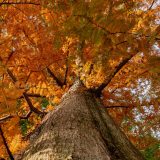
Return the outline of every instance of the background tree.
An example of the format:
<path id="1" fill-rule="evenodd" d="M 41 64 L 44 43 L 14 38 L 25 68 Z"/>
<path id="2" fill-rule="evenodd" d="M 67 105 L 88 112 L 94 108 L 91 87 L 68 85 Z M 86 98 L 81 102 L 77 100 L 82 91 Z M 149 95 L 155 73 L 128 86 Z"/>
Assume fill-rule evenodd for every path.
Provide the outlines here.
<path id="1" fill-rule="evenodd" d="M 1 119 L 0 121 L 3 134 L 12 153 L 16 154 L 19 150 L 27 145 L 27 140 L 29 136 L 41 121 L 41 118 L 48 112 L 55 109 L 62 96 L 70 87 L 73 83 L 76 77 L 80 78 L 84 85 L 99 97 L 115 121 L 123 130 L 130 139 L 140 150 L 144 151 L 146 158 L 150 159 L 159 156 L 158 149 L 159 128 L 158 124 L 159 120 L 159 76 L 160 70 L 159 65 L 159 28 L 159 2 L 147 0 L 143 1 L 138 0 L 134 1 L 130 1 L 118 0 L 113 2 L 100 0 L 96 0 L 86 1 L 88 0 L 72 1 L 8 1 L 3 0 L 0 4 L 0 23 L 1 37 L 0 35 L 1 85 L 0 107 Z M 1 153 L 2 157 L 9 156 L 1 138 L 0 143 L 2 147 Z"/>

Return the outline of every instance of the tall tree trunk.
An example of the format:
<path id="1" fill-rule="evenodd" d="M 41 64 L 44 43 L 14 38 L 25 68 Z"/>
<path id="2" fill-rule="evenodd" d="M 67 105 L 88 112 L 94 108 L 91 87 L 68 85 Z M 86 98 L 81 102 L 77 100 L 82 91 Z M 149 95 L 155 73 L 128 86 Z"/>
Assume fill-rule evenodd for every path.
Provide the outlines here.
<path id="1" fill-rule="evenodd" d="M 41 126 L 32 138 L 31 143 L 29 147 L 25 152 L 23 156 L 23 160 L 142 160 L 144 159 L 137 149 L 130 143 L 126 137 L 115 124 L 109 115 L 104 109 L 96 100 L 94 96 L 90 93 L 83 87 L 77 83 L 73 85 L 66 95 L 62 99 L 62 101 L 55 111 L 51 112 L 44 120 Z"/>

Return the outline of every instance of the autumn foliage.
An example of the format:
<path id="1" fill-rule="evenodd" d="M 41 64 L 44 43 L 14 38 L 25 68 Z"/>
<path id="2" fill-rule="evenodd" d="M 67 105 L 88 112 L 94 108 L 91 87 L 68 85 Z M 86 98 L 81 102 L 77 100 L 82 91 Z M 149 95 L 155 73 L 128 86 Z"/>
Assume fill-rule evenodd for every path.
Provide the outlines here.
<path id="1" fill-rule="evenodd" d="M 2 131 L 11 153 L 15 156 L 23 151 L 27 145 L 29 137 L 37 126 L 40 125 L 42 117 L 48 112 L 55 109 L 57 104 L 59 104 L 62 96 L 69 88 L 78 76 L 88 89 L 94 92 L 96 87 L 100 89 L 96 96 L 102 100 L 104 105 L 116 122 L 122 129 L 133 143 L 142 151 L 148 160 L 156 160 L 160 156 L 158 140 L 160 137 L 159 127 L 160 115 L 160 50 L 160 25 L 159 18 L 160 3 L 156 0 L 116 0 L 112 1 L 108 0 L 59 0 L 55 1 L 49 0 L 18 0 L 0 0 L 0 104 L 0 124 Z M 0 157 L 5 158 L 9 157 L 4 140 L 0 137 Z"/>

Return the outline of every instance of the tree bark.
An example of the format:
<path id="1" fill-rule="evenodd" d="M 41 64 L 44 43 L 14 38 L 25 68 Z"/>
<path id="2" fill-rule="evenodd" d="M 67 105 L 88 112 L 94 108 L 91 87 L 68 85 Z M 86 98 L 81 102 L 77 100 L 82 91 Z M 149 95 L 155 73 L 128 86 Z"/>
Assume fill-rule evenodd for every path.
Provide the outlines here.
<path id="1" fill-rule="evenodd" d="M 62 98 L 62 102 L 56 109 L 46 116 L 42 122 L 42 124 L 37 130 L 31 139 L 31 144 L 25 152 L 22 159 L 25 160 L 144 160 L 144 159 L 138 150 L 132 145 L 123 132 L 119 129 L 100 103 L 96 99 L 93 94 L 89 92 L 86 88 L 77 83 L 73 85 L 66 95 Z"/>

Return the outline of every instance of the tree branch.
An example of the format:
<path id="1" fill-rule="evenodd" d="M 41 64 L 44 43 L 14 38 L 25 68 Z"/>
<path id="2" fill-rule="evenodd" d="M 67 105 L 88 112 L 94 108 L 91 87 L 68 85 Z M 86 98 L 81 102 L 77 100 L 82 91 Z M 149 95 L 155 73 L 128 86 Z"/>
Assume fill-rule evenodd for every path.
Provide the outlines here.
<path id="1" fill-rule="evenodd" d="M 41 115 L 45 115 L 46 113 L 41 111 L 34 107 L 26 92 L 24 92 L 23 95 L 26 101 L 29 106 L 30 110 L 36 113 Z"/>
<path id="2" fill-rule="evenodd" d="M 41 97 L 42 98 L 47 96 L 42 96 L 39 94 L 33 94 L 27 93 L 28 97 L 32 97 L 39 98 Z M 18 98 L 20 99 L 25 98 L 23 96 L 23 95 Z"/>
<path id="3" fill-rule="evenodd" d="M 22 30 L 25 36 L 29 42 L 33 47 L 37 47 L 37 46 L 32 38 L 28 36 L 28 35 L 25 30 L 24 28 L 23 30 Z"/>
<path id="4" fill-rule="evenodd" d="M 98 88 L 99 89 L 97 89 L 93 91 L 99 98 L 102 91 L 111 81 L 114 77 L 122 68 L 123 67 L 131 60 L 134 55 L 132 55 L 130 56 L 127 58 L 126 58 L 120 62 L 118 66 L 116 67 L 114 72 L 110 75 L 110 79 L 107 81 L 102 83 Z"/>
<path id="5" fill-rule="evenodd" d="M 0 6 L 5 5 L 34 5 L 39 6 L 40 4 L 41 3 L 31 2 L 26 2 L 28 1 L 24 2 L 23 1 L 19 2 L 11 2 L 7 1 L 9 2 L 4 1 L 0 3 Z"/>
<path id="6" fill-rule="evenodd" d="M 94 21 L 92 17 L 89 17 L 85 15 L 75 15 L 73 16 L 81 17 L 85 19 L 94 26 L 98 28 L 99 29 L 103 30 L 105 33 L 106 34 L 114 35 L 119 34 L 127 34 L 135 36 L 137 36 L 137 38 L 140 37 L 144 37 L 149 38 L 152 36 L 143 34 L 128 32 L 121 31 L 115 32 L 111 32 L 111 31 L 106 29 L 105 27 Z M 152 7 L 154 3 L 154 1 L 155 1 L 157 0 L 153 0 L 152 5 L 149 7 L 153 8 Z M 159 41 L 159 37 L 155 37 L 155 40 Z"/>
<path id="7" fill-rule="evenodd" d="M 10 159 L 10 160 L 14 160 L 14 158 L 8 146 L 6 139 L 2 130 L 1 125 L 0 126 L 0 133 L 4 144 Z"/>
<path id="8" fill-rule="evenodd" d="M 0 118 L 0 122 L 3 122 L 11 118 L 13 118 L 13 116 L 11 115 L 7 115 L 7 116 Z"/>
<path id="9" fill-rule="evenodd" d="M 67 64 L 66 67 L 64 79 L 63 85 L 66 85 L 67 81 L 67 77 L 68 71 L 69 69 Z"/>
<path id="10" fill-rule="evenodd" d="M 7 68 L 7 72 L 9 76 L 13 82 L 14 83 L 18 82 L 17 81 L 16 77 L 15 77 L 11 71 Z"/>
<path id="11" fill-rule="evenodd" d="M 20 116 L 18 115 L 20 119 L 28 119 L 32 113 L 32 111 L 30 111 L 24 116 Z"/>
<path id="12" fill-rule="evenodd" d="M 156 0 L 153 0 L 151 6 L 147 9 L 150 10 L 151 10 Z"/>
<path id="13" fill-rule="evenodd" d="M 89 69 L 88 75 L 90 75 L 92 73 L 93 67 L 94 65 L 92 63 Z"/>
<path id="14" fill-rule="evenodd" d="M 8 60 L 7 58 L 6 64 L 6 66 L 12 57 L 14 52 L 13 49 L 9 55 Z"/>
<path id="15" fill-rule="evenodd" d="M 67 52 L 66 63 L 66 68 L 65 72 L 63 85 L 66 85 L 68 72 L 69 68 L 68 65 L 68 61 L 69 51 Z"/>
<path id="16" fill-rule="evenodd" d="M 47 113 L 41 111 L 34 107 L 28 96 L 26 92 L 24 92 L 23 95 L 31 111 L 35 112 L 35 113 L 43 115 Z M 7 68 L 7 72 L 11 79 L 12 79 L 13 83 L 16 83 L 17 81 L 16 77 L 14 76 L 12 72 L 8 69 Z"/>
<path id="17" fill-rule="evenodd" d="M 139 76 L 140 76 L 148 72 L 148 70 L 149 69 L 145 70 L 139 74 L 138 74 L 136 78 Z M 111 94 L 113 94 L 117 89 L 121 87 L 121 88 L 124 86 L 120 86 L 120 87 L 117 87 L 113 89 L 110 93 Z M 134 77 L 133 79 L 132 79 L 128 82 L 124 84 L 125 86 L 130 83 L 136 80 L 135 79 Z"/>
<path id="18" fill-rule="evenodd" d="M 64 85 L 55 75 L 50 69 L 49 67 L 45 68 L 47 69 L 47 71 L 52 77 L 56 82 L 58 85 L 58 86 L 62 87 Z"/>
<path id="19" fill-rule="evenodd" d="M 96 27 L 102 30 L 106 33 L 109 34 L 113 34 L 111 32 L 106 29 L 106 28 L 100 25 L 94 21 L 93 21 L 92 17 L 89 17 L 85 15 L 75 15 L 73 16 L 80 17 L 81 17 L 85 19 L 90 23 Z"/>
<path id="20" fill-rule="evenodd" d="M 26 80 L 25 79 L 25 83 L 27 83 L 30 77 L 32 72 L 30 72 Z"/>
<path id="21" fill-rule="evenodd" d="M 116 108 L 129 108 L 129 106 L 103 106 L 108 109 L 109 107 L 109 109 Z"/>

